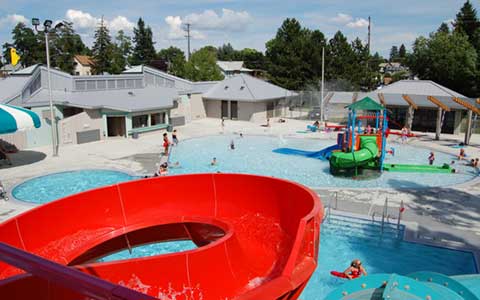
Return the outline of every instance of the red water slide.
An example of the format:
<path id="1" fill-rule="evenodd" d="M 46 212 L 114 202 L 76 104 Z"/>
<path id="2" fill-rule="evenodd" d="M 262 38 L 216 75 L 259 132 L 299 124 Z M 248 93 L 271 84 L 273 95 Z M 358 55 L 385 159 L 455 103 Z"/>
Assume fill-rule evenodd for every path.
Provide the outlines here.
<path id="1" fill-rule="evenodd" d="M 0 225 L 0 253 L 0 283 L 0 295 L 6 299 L 34 299 L 38 300 L 77 299 L 118 299 L 141 300 L 122 290 L 122 286 L 159 299 L 170 300 L 297 299 L 307 283 L 317 264 L 320 227 L 324 209 L 315 193 L 299 184 L 269 177 L 233 174 L 199 174 L 137 180 L 84 192 L 35 208 Z M 110 262 L 97 262 L 96 259 L 110 253 L 147 243 L 190 239 L 199 247 L 190 251 Z"/>

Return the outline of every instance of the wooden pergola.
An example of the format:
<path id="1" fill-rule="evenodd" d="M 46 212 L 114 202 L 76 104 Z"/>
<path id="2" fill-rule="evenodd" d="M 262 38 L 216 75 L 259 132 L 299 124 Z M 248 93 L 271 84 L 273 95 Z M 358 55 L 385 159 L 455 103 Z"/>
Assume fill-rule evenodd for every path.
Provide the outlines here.
<path id="1" fill-rule="evenodd" d="M 451 100 L 465 108 L 468 112 L 467 127 L 465 134 L 465 138 L 464 143 L 469 144 L 471 134 L 472 126 L 472 117 L 473 113 L 480 115 L 480 109 L 473 104 L 468 101 L 462 99 L 458 97 L 451 97 Z M 429 95 L 424 96 L 432 103 L 437 107 L 436 130 L 435 139 L 438 140 L 440 139 L 442 123 L 443 112 L 448 112 L 452 111 L 451 107 L 439 99 L 435 96 Z M 419 105 L 414 101 L 410 95 L 406 94 L 402 94 L 401 96 L 404 101 L 408 104 L 408 109 L 407 113 L 406 124 L 404 125 L 411 130 L 414 116 L 414 111 L 418 109 Z M 387 106 L 388 104 L 384 93 L 377 93 L 378 99 L 382 105 Z M 480 97 L 473 102 L 480 104 Z"/>

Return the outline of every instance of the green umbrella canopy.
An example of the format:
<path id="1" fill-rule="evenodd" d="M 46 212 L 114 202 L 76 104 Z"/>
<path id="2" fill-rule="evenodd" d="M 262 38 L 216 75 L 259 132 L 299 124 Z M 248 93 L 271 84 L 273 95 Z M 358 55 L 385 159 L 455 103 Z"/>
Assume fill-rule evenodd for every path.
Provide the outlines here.
<path id="1" fill-rule="evenodd" d="M 346 108 L 353 110 L 363 110 L 380 111 L 385 109 L 386 108 L 369 97 L 365 97 L 365 98 L 345 107 Z"/>

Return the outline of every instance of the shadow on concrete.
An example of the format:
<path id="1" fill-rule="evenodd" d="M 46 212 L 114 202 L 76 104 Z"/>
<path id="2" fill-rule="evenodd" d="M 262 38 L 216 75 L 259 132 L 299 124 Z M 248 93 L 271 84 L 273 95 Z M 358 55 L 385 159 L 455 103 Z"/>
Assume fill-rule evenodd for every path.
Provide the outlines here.
<path id="1" fill-rule="evenodd" d="M 46 158 L 46 154 L 42 152 L 34 151 L 19 151 L 16 153 L 12 153 L 7 155 L 10 157 L 12 164 L 8 165 L 6 161 L 1 161 L 0 164 L 0 169 L 7 169 L 32 164 L 43 160 Z"/>
<path id="2" fill-rule="evenodd" d="M 408 205 L 413 213 L 420 216 L 429 216 L 438 222 L 448 225 L 461 227 L 470 230 L 475 229 L 479 232 L 478 223 L 478 215 L 480 212 L 480 200 L 478 196 L 465 191 L 448 187 L 436 187 L 413 189 L 411 181 L 391 180 L 399 193 L 408 194 L 413 201 Z M 411 188 L 401 188 L 407 186 Z"/>

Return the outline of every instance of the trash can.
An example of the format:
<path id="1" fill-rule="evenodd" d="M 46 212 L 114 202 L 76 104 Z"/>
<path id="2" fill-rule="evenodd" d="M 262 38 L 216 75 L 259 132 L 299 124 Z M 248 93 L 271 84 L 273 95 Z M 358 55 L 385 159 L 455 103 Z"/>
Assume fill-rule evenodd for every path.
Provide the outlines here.
<path id="1" fill-rule="evenodd" d="M 137 133 L 139 132 L 133 132 L 132 135 L 133 140 L 134 139 L 138 139 L 139 134 Z"/>
<path id="2" fill-rule="evenodd" d="M 172 125 L 168 125 L 167 130 L 168 132 L 172 132 L 173 130 L 173 126 Z"/>

